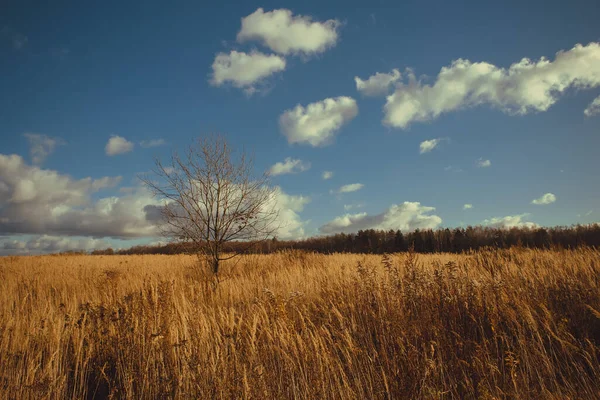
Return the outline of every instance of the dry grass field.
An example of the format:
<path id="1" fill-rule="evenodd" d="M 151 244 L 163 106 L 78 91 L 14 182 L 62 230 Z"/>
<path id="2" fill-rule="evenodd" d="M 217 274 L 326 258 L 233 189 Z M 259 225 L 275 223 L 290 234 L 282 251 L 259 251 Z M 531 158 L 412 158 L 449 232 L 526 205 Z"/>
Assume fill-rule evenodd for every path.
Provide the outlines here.
<path id="1" fill-rule="evenodd" d="M 491 250 L 462 255 L 446 254 L 420 255 L 405 253 L 385 257 L 360 255 L 323 255 L 289 252 L 267 255 L 251 255 L 224 266 L 223 281 L 214 293 L 193 270 L 196 260 L 193 256 L 49 256 L 0 258 L 0 399 L 401 399 L 587 399 L 600 398 L 600 253 L 596 250 L 515 250 Z"/>

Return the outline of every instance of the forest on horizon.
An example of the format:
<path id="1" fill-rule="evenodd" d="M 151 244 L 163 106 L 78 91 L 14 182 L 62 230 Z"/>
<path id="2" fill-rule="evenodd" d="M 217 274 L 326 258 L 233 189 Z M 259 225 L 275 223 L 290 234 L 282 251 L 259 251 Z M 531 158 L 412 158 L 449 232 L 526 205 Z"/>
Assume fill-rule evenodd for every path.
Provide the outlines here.
<path id="1" fill-rule="evenodd" d="M 585 246 L 600 247 L 600 224 L 590 224 L 565 227 L 514 227 L 509 229 L 475 226 L 469 226 L 465 228 L 446 228 L 434 230 L 428 229 L 404 233 L 400 230 L 382 230 L 368 229 L 349 234 L 343 233 L 319 237 L 313 237 L 300 240 L 279 240 L 275 238 L 255 244 L 248 252 L 263 254 L 286 250 L 300 250 L 321 253 L 357 253 L 380 254 L 406 251 L 410 248 L 419 253 L 434 253 L 439 252 L 460 253 L 492 246 L 503 249 L 518 246 L 530 248 L 544 248 L 559 247 L 569 249 Z M 143 254 L 171 254 L 192 253 L 196 250 L 191 243 L 174 242 L 158 245 L 144 245 L 118 250 L 110 248 L 91 252 L 92 255 L 105 255 L 118 254 L 122 255 Z M 225 244 L 224 251 L 236 251 L 242 244 L 235 242 Z"/>

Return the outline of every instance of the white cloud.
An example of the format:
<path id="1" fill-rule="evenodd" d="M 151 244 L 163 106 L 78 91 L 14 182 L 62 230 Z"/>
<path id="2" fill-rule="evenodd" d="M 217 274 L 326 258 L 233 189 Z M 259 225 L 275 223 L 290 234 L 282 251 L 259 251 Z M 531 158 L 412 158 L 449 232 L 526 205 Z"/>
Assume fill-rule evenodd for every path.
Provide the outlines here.
<path id="1" fill-rule="evenodd" d="M 46 235 L 41 235 L 28 238 L 15 238 L 17 239 L 8 238 L 0 239 L 0 255 L 18 255 L 41 254 L 54 253 L 70 251 L 83 251 L 87 252 L 97 249 L 104 249 L 110 247 L 110 244 L 104 240 L 85 237 L 66 237 Z"/>
<path id="2" fill-rule="evenodd" d="M 490 167 L 491 165 L 491 161 L 488 159 L 485 160 L 481 158 L 477 161 L 477 167 L 482 168 Z"/>
<path id="3" fill-rule="evenodd" d="M 158 147 L 161 146 L 166 145 L 166 141 L 163 139 L 153 139 L 149 140 L 145 140 L 140 142 L 140 146 L 144 148 Z"/>
<path id="4" fill-rule="evenodd" d="M 212 76 L 210 83 L 215 86 L 220 86 L 228 82 L 237 88 L 243 89 L 246 94 L 251 95 L 260 89 L 257 86 L 263 83 L 266 78 L 278 72 L 285 70 L 286 66 L 286 62 L 284 58 L 273 54 L 268 55 L 254 50 L 250 53 L 232 51 L 228 54 L 224 53 L 217 54 L 212 65 Z"/>
<path id="5" fill-rule="evenodd" d="M 473 62 L 462 59 L 455 60 L 448 66 L 442 68 L 433 84 L 426 84 L 416 78 L 413 72 L 408 70 L 406 83 L 397 83 L 395 93 L 389 96 L 384 107 L 384 124 L 406 130 L 412 122 L 421 122 L 433 120 L 442 114 L 470 107 L 487 104 L 512 115 L 522 115 L 531 112 L 540 112 L 548 110 L 568 88 L 584 89 L 600 86 L 600 43 L 593 42 L 585 46 L 578 44 L 570 50 L 558 52 L 553 62 L 545 58 L 535 61 L 525 58 L 506 69 L 484 62 Z"/>
<path id="6" fill-rule="evenodd" d="M 593 210 L 590 210 L 584 214 L 583 215 L 585 217 L 590 216 L 593 212 Z M 582 217 L 582 214 L 577 214 L 578 219 L 579 218 L 583 218 Z"/>
<path id="7" fill-rule="evenodd" d="M 481 224 L 495 228 L 511 228 L 516 227 L 520 228 L 523 227 L 534 228 L 538 225 L 532 222 L 523 221 L 523 219 L 529 216 L 529 214 L 525 213 L 519 215 L 500 217 L 502 218 L 496 217 L 489 219 L 484 220 Z"/>
<path id="8" fill-rule="evenodd" d="M 311 164 L 298 159 L 292 159 L 291 157 L 287 157 L 283 162 L 278 162 L 269 169 L 269 173 L 274 176 L 285 174 L 297 173 L 306 171 L 306 170 L 310 169 Z"/>
<path id="9" fill-rule="evenodd" d="M 93 193 L 94 192 L 102 190 L 108 188 L 113 188 L 117 186 L 121 181 L 122 177 L 118 176 L 116 177 L 104 177 L 96 179 L 87 178 L 80 180 L 81 182 L 86 181 L 91 181 L 90 188 Z"/>
<path id="10" fill-rule="evenodd" d="M 303 221 L 299 215 L 303 210 L 305 205 L 311 201 L 309 197 L 297 195 L 290 195 L 286 193 L 279 187 L 275 185 L 273 196 L 269 197 L 266 203 L 262 205 L 260 212 L 264 215 L 270 215 L 266 224 L 261 226 L 268 230 L 275 229 L 273 235 L 280 239 L 295 239 L 304 237 L 305 232 L 304 228 L 308 221 Z M 144 211 L 147 219 L 160 226 L 164 221 L 161 214 L 164 204 L 150 204 L 144 207 Z M 251 229 L 240 233 L 235 240 L 244 240 L 253 238 L 255 230 Z M 181 213 L 185 218 L 185 213 L 176 203 L 171 203 L 172 211 L 176 213 Z M 232 202 L 237 202 L 236 198 L 240 192 L 234 189 L 228 196 Z M 276 220 L 271 220 L 270 216 L 274 216 Z"/>
<path id="11" fill-rule="evenodd" d="M 322 179 L 325 180 L 331 179 L 334 175 L 335 174 L 331 171 L 323 171 L 322 175 Z"/>
<path id="12" fill-rule="evenodd" d="M 463 210 L 472 209 L 473 207 L 473 205 L 471 204 L 464 204 L 463 206 Z"/>
<path id="13" fill-rule="evenodd" d="M 310 197 L 286 194 L 281 188 L 276 187 L 274 201 L 272 208 L 278 211 L 276 223 L 279 227 L 276 233 L 276 237 L 280 239 L 299 239 L 305 237 L 305 232 L 304 228 L 308 221 L 303 221 L 298 213 L 302 212 L 305 205 L 311 201 Z"/>
<path id="14" fill-rule="evenodd" d="M 341 186 L 338 190 L 337 193 L 348 193 L 357 191 L 363 188 L 365 184 L 359 183 L 352 183 L 354 184 L 349 184 Z"/>
<path id="15" fill-rule="evenodd" d="M 431 151 L 438 146 L 442 139 L 438 138 L 436 139 L 432 139 L 421 142 L 419 147 L 420 149 L 420 154 L 423 154 Z"/>
<path id="16" fill-rule="evenodd" d="M 343 207 L 345 211 L 349 211 L 349 210 L 357 208 L 361 208 L 364 207 L 364 203 L 359 203 L 355 204 L 345 204 Z"/>
<path id="17" fill-rule="evenodd" d="M 388 94 L 390 89 L 401 77 L 400 71 L 398 69 L 394 69 L 389 73 L 377 73 L 366 80 L 363 80 L 357 76 L 355 77 L 356 89 L 362 94 L 366 96 L 380 96 Z"/>
<path id="18" fill-rule="evenodd" d="M 92 201 L 92 194 L 104 189 L 113 188 L 121 181 L 121 177 L 106 177 L 99 179 L 86 178 L 77 180 L 54 171 L 27 165 L 19 155 L 0 155 L 0 232 L 7 234 L 36 234 L 103 237 L 140 237 L 156 235 L 155 227 L 146 217 L 144 206 L 151 204 L 158 204 L 151 194 L 141 187 L 122 197 L 103 197 Z"/>
<path id="19" fill-rule="evenodd" d="M 532 200 L 531 204 L 540 205 L 545 205 L 553 203 L 556 201 L 556 196 L 551 193 L 547 193 L 536 199 Z"/>
<path id="20" fill-rule="evenodd" d="M 108 156 L 112 156 L 126 153 L 132 151 L 135 144 L 131 142 L 122 137 L 116 135 L 112 135 L 105 147 L 105 152 Z"/>
<path id="21" fill-rule="evenodd" d="M 443 168 L 445 169 L 443 170 L 456 173 L 464 172 L 463 171 L 460 167 L 458 167 L 450 165 Z"/>
<path id="22" fill-rule="evenodd" d="M 398 205 L 392 205 L 383 213 L 371 216 L 366 213 L 348 214 L 338 217 L 319 228 L 320 232 L 325 234 L 344 233 L 355 233 L 359 230 L 372 229 L 412 231 L 416 229 L 433 229 L 437 227 L 441 224 L 442 220 L 439 216 L 428 214 L 436 209 L 433 207 L 422 206 L 419 202 L 405 202 Z"/>
<path id="23" fill-rule="evenodd" d="M 598 96 L 592 101 L 584 111 L 585 116 L 590 117 L 600 114 L 600 96 Z"/>
<path id="24" fill-rule="evenodd" d="M 328 98 L 318 102 L 312 103 L 305 107 L 298 105 L 294 108 L 286 111 L 281 115 L 279 121 L 281 130 L 288 140 L 288 143 L 306 143 L 315 147 L 319 146 L 323 146 L 331 143 L 335 134 L 342 126 L 350 121 L 358 115 L 358 108 L 355 100 L 349 97 L 342 96 L 335 98 Z"/>
<path id="25" fill-rule="evenodd" d="M 30 156 L 33 163 L 34 164 L 38 165 L 42 164 L 49 155 L 54 152 L 55 148 L 59 145 L 62 145 L 66 143 L 62 140 L 63 139 L 50 137 L 46 135 L 40 134 L 28 133 L 23 134 L 27 139 L 29 143 L 30 147 Z"/>
<path id="26" fill-rule="evenodd" d="M 285 55 L 294 54 L 310 55 L 320 53 L 335 45 L 338 39 L 338 29 L 341 23 L 336 20 L 329 20 L 322 22 L 314 22 L 310 16 L 297 15 L 293 16 L 291 10 L 281 9 L 265 12 L 262 8 L 258 8 L 255 12 L 243 18 L 241 29 L 237 36 L 237 42 L 258 41 L 277 53 Z"/>
<path id="27" fill-rule="evenodd" d="M 123 239 L 145 237 L 155 238 L 160 235 L 157 226 L 157 212 L 163 203 L 142 187 L 130 188 L 119 196 L 101 197 L 94 201 L 92 194 L 104 189 L 113 188 L 120 182 L 121 177 L 86 178 L 77 180 L 57 172 L 27 165 L 19 155 L 0 155 L 0 232 L 5 235 L 45 235 L 28 241 L 13 239 L 0 241 L 0 250 L 3 246 L 14 253 L 20 248 L 25 252 L 39 252 L 100 248 L 108 247 L 103 242 L 90 239 L 77 239 L 81 237 L 102 238 L 107 237 Z M 302 220 L 299 214 L 311 199 L 305 196 L 289 195 L 277 186 L 269 209 L 278 211 L 277 222 L 278 227 L 277 237 L 284 239 L 305 237 L 304 228 L 307 222 Z"/>

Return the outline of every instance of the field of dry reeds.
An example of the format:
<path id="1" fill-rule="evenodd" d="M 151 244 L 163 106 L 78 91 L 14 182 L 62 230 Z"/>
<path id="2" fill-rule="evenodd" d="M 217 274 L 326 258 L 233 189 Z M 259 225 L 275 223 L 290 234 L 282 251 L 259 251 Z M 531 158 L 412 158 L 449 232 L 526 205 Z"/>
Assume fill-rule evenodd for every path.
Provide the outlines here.
<path id="1" fill-rule="evenodd" d="M 564 250 L 513 250 L 486 250 L 464 255 L 400 253 L 382 257 L 344 254 L 324 255 L 296 252 L 246 256 L 225 266 L 219 289 L 213 292 L 194 268 L 195 256 L 49 256 L 0 258 L 0 399 L 405 399 L 589 399 L 600 398 L 600 252 L 592 249 Z"/>

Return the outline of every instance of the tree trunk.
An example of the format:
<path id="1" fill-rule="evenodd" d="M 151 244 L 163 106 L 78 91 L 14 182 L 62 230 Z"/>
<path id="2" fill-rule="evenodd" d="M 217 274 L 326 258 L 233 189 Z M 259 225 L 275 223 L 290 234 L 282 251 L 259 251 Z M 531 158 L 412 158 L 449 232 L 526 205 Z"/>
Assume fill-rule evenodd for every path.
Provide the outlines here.
<path id="1" fill-rule="evenodd" d="M 215 276 L 217 276 L 219 271 L 219 259 L 218 257 L 214 257 L 212 261 L 212 271 Z"/>

